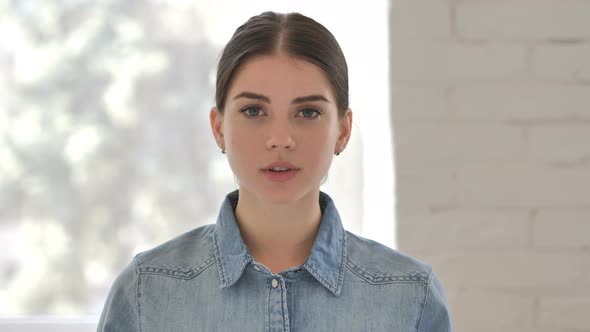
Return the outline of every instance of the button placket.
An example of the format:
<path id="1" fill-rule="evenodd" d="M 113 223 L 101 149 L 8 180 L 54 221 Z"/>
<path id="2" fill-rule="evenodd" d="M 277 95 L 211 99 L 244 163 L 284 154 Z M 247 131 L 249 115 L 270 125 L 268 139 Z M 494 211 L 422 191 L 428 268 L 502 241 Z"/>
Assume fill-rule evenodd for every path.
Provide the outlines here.
<path id="1" fill-rule="evenodd" d="M 290 331 L 289 318 L 287 303 L 287 292 L 286 283 L 282 276 L 278 275 L 274 275 L 270 280 L 268 291 L 269 291 L 268 302 L 268 317 L 269 327 L 268 332 L 282 331 L 280 332 Z"/>

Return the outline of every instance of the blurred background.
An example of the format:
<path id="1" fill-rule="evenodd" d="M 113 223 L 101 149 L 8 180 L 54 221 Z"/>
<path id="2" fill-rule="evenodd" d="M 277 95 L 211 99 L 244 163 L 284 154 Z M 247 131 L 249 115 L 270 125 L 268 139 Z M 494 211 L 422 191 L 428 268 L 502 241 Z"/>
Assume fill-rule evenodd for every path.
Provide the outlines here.
<path id="1" fill-rule="evenodd" d="M 351 105 L 355 111 L 353 138 L 345 152 L 336 158 L 323 189 L 337 201 L 347 228 L 395 248 L 392 136 L 388 102 L 388 2 L 378 0 L 369 5 L 305 1 L 259 1 L 252 3 L 229 0 L 211 2 L 198 0 L 101 1 L 63 0 L 56 1 L 0 0 L 0 240 L 4 244 L 0 253 L 0 331 L 93 331 L 113 279 L 134 255 L 196 227 L 214 222 L 225 195 L 237 188 L 227 162 L 212 138 L 208 115 L 213 104 L 216 66 L 222 49 L 237 27 L 250 17 L 267 10 L 303 12 L 328 27 L 338 39 L 350 65 Z M 368 167 L 379 164 L 380 172 Z M 363 19 L 350 21 L 355 14 Z M 335 5 L 341 15 L 334 16 Z"/>
<path id="2" fill-rule="evenodd" d="M 397 206 L 397 236 L 399 248 L 432 264 L 445 285 L 457 332 L 545 332 L 590 332 L 590 2 L 581 0 L 393 0 L 391 8 L 390 30 L 392 109 L 395 155 Z"/>
<path id="3" fill-rule="evenodd" d="M 329 28 L 341 44 L 350 66 L 351 103 L 355 116 L 352 143 L 336 160 L 324 189 L 334 197 L 348 229 L 431 263 L 445 286 L 458 332 L 590 332 L 590 62 L 590 2 L 586 0 L 387 0 L 350 3 L 331 1 L 256 1 L 245 4 L 227 0 L 206 3 L 200 0 L 100 1 L 65 0 L 48 2 L 0 0 L 0 242 L 0 331 L 93 331 L 112 279 L 133 255 L 201 224 L 214 222 L 222 198 L 235 187 L 231 173 L 211 136 L 206 115 L 213 104 L 215 66 L 221 50 L 237 26 L 251 16 L 267 10 L 304 12 Z"/>

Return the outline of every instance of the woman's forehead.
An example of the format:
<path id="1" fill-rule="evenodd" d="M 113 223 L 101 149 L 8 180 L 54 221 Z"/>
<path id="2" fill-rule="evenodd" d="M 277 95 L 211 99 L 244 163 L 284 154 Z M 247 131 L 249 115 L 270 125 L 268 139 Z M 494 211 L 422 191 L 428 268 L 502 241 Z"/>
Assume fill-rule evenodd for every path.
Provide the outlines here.
<path id="1" fill-rule="evenodd" d="M 333 90 L 332 86 L 326 74 L 321 68 L 306 60 L 282 54 L 273 54 L 256 56 L 243 63 L 237 71 L 230 87 L 228 95 L 229 99 L 245 91 L 261 94 L 284 95 L 299 95 L 324 94 L 331 102 L 335 102 Z"/>

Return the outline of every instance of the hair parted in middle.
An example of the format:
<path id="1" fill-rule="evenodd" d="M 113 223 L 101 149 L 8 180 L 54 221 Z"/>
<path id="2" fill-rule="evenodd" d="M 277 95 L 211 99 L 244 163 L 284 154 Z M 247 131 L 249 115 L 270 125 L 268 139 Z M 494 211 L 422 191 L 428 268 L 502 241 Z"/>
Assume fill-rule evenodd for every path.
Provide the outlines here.
<path id="1" fill-rule="evenodd" d="M 251 18 L 237 29 L 223 50 L 217 69 L 216 86 L 216 108 L 222 115 L 227 94 L 233 79 L 240 66 L 253 57 L 260 55 L 269 55 L 280 52 L 308 61 L 320 67 L 327 75 L 336 96 L 339 116 L 344 116 L 349 103 L 348 68 L 344 55 L 335 37 L 323 25 L 308 17 L 298 13 L 283 14 L 272 12 L 265 12 Z"/>

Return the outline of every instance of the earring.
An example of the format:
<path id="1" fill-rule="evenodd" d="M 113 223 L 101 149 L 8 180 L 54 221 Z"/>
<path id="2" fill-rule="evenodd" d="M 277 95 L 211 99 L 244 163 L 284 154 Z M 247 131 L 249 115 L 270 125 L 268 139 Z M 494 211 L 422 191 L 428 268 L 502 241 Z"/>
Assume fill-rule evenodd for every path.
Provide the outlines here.
<path id="1" fill-rule="evenodd" d="M 226 150 L 224 149 L 222 149 L 221 152 L 222 154 L 226 154 Z"/>

